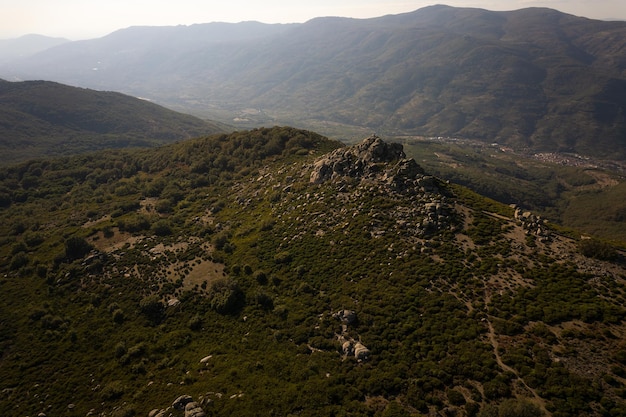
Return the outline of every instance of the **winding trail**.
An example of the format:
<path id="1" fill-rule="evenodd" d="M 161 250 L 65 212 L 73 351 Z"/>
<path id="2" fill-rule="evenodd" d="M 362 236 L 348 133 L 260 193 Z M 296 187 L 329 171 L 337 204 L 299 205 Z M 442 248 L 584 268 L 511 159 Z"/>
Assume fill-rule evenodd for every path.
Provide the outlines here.
<path id="1" fill-rule="evenodd" d="M 544 415 L 548 416 L 552 415 L 546 409 L 545 402 L 543 398 L 539 396 L 535 390 L 526 384 L 522 377 L 520 377 L 516 370 L 509 366 L 504 363 L 501 358 L 498 349 L 499 346 L 496 337 L 495 331 L 491 322 L 488 318 L 486 321 L 488 326 L 488 338 L 491 345 L 492 345 L 497 364 L 506 372 L 511 372 L 523 386 L 526 389 L 532 394 L 534 398 L 536 403 L 541 409 L 544 413 Z"/>

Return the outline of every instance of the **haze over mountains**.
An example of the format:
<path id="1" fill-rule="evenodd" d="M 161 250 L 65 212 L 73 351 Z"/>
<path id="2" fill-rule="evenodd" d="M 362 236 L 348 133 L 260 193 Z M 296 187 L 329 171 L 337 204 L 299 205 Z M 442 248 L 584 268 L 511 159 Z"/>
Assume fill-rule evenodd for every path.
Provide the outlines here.
<path id="1" fill-rule="evenodd" d="M 314 126 L 336 123 L 362 127 L 385 134 L 403 134 L 468 137 L 533 149 L 570 151 L 601 156 L 623 156 L 626 121 L 626 22 L 605 22 L 572 16 L 549 9 L 530 8 L 511 12 L 432 6 L 409 13 L 371 19 L 321 18 L 295 25 L 269 25 L 254 22 L 167 27 L 135 27 L 121 30 L 99 39 L 68 43 L 2 66 L 0 76 L 10 79 L 48 79 L 79 86 L 124 92 L 207 117 L 219 116 L 231 121 L 250 107 L 266 118 L 264 122 L 285 122 Z"/>
<path id="2" fill-rule="evenodd" d="M 37 157 L 70 155 L 108 148 L 157 146 L 179 140 L 222 131 L 219 125 L 188 115 L 175 112 L 144 100 L 113 92 L 105 92 L 73 87 L 47 81 L 8 82 L 0 79 L 0 164 L 16 162 Z"/>
<path id="3" fill-rule="evenodd" d="M 51 37 L 34 34 L 25 35 L 15 39 L 0 40 L 0 63 L 2 63 L 16 59 L 29 56 L 55 46 L 57 46 L 70 41 L 68 39 Z"/>

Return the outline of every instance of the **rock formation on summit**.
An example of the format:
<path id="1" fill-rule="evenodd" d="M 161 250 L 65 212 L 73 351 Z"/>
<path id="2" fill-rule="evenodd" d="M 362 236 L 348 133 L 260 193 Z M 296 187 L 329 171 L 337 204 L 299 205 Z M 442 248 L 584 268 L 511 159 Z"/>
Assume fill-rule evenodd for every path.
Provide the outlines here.
<path id="1" fill-rule="evenodd" d="M 317 161 L 310 178 L 310 183 L 319 184 L 343 176 L 358 178 L 378 176 L 384 168 L 380 165 L 396 162 L 398 166 L 397 172 L 412 178 L 424 173 L 421 167 L 412 159 L 407 159 L 401 144 L 393 143 L 387 143 L 377 136 L 373 135 L 356 145 L 337 149 Z"/>

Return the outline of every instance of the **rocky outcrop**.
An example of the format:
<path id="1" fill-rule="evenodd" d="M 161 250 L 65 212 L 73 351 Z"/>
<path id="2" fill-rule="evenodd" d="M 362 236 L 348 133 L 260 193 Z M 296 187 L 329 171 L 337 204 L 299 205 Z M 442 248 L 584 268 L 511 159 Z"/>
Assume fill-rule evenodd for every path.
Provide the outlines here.
<path id="1" fill-rule="evenodd" d="M 385 212 L 371 213 L 370 233 L 375 239 L 387 233 L 395 233 L 415 242 L 445 229 L 454 228 L 453 209 L 442 192 L 441 182 L 437 178 L 425 174 L 424 170 L 412 159 L 407 159 L 401 144 L 387 143 L 377 136 L 370 136 L 357 145 L 338 149 L 319 158 L 311 167 L 309 179 L 310 183 L 319 184 L 330 182 L 337 187 L 338 195 L 345 201 L 356 201 L 366 195 L 370 198 L 376 194 L 389 201 L 398 200 L 398 206 L 389 207 Z M 382 219 L 386 216 L 394 218 L 397 228 L 390 228 L 390 223 Z M 411 205 L 406 205 L 406 197 L 410 197 Z M 306 194 L 307 199 L 318 194 Z"/>
<path id="2" fill-rule="evenodd" d="M 528 211 L 523 211 L 520 207 L 515 207 L 514 217 L 517 222 L 521 225 L 527 235 L 535 236 L 542 242 L 547 242 L 551 240 L 551 235 L 545 220 L 540 217 L 535 215 Z"/>
<path id="3" fill-rule="evenodd" d="M 367 138 L 357 145 L 337 149 L 319 159 L 315 164 L 310 177 L 310 183 L 320 184 L 338 177 L 366 178 L 380 175 L 384 168 L 384 164 L 395 162 L 399 163 L 396 170 L 406 175 L 410 175 L 414 177 L 419 173 L 424 173 L 414 160 L 407 160 L 401 144 L 387 143 L 377 136 L 373 135 Z"/>

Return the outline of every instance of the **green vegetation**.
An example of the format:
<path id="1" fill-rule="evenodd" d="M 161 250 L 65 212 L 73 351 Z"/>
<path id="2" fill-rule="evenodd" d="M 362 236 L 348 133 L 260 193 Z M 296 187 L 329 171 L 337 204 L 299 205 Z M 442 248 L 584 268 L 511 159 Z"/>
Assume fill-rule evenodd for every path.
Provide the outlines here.
<path id="1" fill-rule="evenodd" d="M 74 155 L 109 148 L 152 147 L 205 134 L 215 133 L 224 130 L 219 126 L 188 115 L 174 112 L 144 100 L 117 93 L 88 90 L 45 81 L 11 82 L 0 80 L 0 135 L 3 139 L 0 149 L 0 164 L 4 165 L 30 159 L 49 156 Z M 26 188 L 38 186 L 37 171 L 21 181 Z"/>
<path id="2" fill-rule="evenodd" d="M 489 146 L 473 141 L 463 141 L 450 139 L 430 140 L 404 138 L 406 154 L 416 159 L 428 172 L 471 189 L 478 194 L 506 204 L 515 204 L 525 210 L 531 210 L 557 224 L 571 228 L 617 243 L 626 236 L 626 225 L 624 221 L 626 210 L 626 183 L 623 178 L 621 164 L 597 160 L 566 154 L 550 154 L 530 155 L 499 146 Z"/>
<path id="3" fill-rule="evenodd" d="M 0 216 L 0 287 L 6 297 L 0 308 L 0 393 L 0 415 L 51 415 L 147 415 L 150 410 L 167 408 L 181 394 L 191 395 L 209 415 L 328 415 L 379 416 L 452 414 L 472 416 L 624 415 L 626 349 L 624 345 L 626 280 L 623 264 L 583 256 L 573 242 L 556 234 L 548 243 L 537 237 L 530 245 L 521 227 L 511 219 L 513 209 L 460 187 L 432 179 L 410 192 L 393 190 L 380 177 L 340 178 L 320 184 L 309 182 L 315 159 L 342 145 L 314 133 L 285 126 L 204 137 L 149 150 L 114 150 L 61 159 L 42 159 L 0 169 L 0 194 L 4 195 Z M 361 342 L 370 353 L 360 358 L 345 348 L 346 341 Z M 337 313 L 345 309 L 354 315 L 343 321 Z"/>

